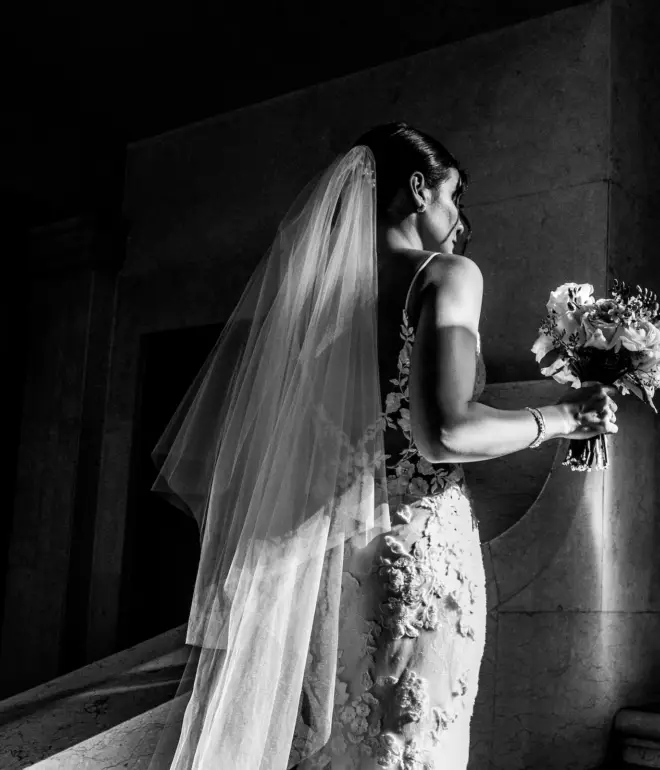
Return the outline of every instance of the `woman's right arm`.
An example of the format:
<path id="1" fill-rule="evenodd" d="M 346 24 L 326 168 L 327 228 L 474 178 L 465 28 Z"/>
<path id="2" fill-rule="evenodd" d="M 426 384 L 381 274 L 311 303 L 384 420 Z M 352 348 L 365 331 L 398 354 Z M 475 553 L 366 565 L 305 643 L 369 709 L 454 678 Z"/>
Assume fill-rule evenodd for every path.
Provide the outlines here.
<path id="1" fill-rule="evenodd" d="M 465 463 L 489 459 L 526 449 L 538 437 L 538 425 L 529 410 L 500 410 L 472 401 L 476 372 L 476 349 L 482 290 L 482 277 L 478 266 L 468 258 L 455 255 L 444 259 L 440 270 L 424 289 L 413 349 L 409 384 L 412 434 L 420 453 L 431 462 Z M 602 387 L 590 387 L 574 391 L 568 402 L 540 407 L 546 426 L 546 440 L 563 437 L 586 438 L 606 432 L 614 433 L 618 429 L 610 421 L 616 406 Z"/>

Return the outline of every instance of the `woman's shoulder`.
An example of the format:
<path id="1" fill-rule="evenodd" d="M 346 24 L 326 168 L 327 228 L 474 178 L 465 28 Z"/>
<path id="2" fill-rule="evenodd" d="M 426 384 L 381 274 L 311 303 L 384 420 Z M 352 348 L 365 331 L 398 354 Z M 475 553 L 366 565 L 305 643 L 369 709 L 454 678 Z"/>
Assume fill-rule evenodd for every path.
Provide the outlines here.
<path id="1" fill-rule="evenodd" d="M 483 276 L 481 270 L 475 261 L 466 256 L 457 254 L 437 254 L 438 258 L 430 261 L 427 281 L 437 284 L 442 284 L 459 282 L 463 285 L 467 280 L 470 285 L 483 285 Z"/>
<path id="2" fill-rule="evenodd" d="M 483 289 L 483 281 L 481 271 L 476 263 L 468 257 L 456 254 L 445 254 L 431 251 L 420 250 L 406 252 L 407 259 L 414 255 L 414 278 L 408 278 L 408 319 L 417 319 L 422 306 L 429 302 L 434 305 L 438 302 L 445 303 L 448 293 L 457 301 L 476 301 L 480 303 Z M 393 293 L 398 297 L 401 292 L 401 281 Z M 397 306 L 401 303 L 397 300 Z"/>
<path id="3" fill-rule="evenodd" d="M 420 296 L 420 306 L 429 303 L 434 307 L 443 306 L 449 303 L 461 305 L 476 305 L 480 306 L 483 294 L 483 275 L 478 265 L 470 258 L 462 255 L 452 254 L 440 254 L 438 259 L 432 260 L 419 292 Z"/>

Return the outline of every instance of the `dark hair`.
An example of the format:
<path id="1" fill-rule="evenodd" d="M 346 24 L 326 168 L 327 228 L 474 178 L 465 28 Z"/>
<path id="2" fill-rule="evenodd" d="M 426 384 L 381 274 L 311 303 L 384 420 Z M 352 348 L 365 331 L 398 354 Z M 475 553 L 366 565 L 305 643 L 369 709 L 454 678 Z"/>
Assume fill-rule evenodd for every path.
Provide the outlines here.
<path id="1" fill-rule="evenodd" d="M 423 173 L 428 187 L 435 187 L 448 178 L 450 169 L 456 169 L 460 177 L 456 195 L 461 195 L 467 186 L 467 175 L 453 155 L 437 140 L 429 135 L 402 122 L 376 126 L 364 134 L 355 142 L 355 146 L 362 145 L 369 147 L 375 158 L 376 164 L 378 205 L 388 209 L 398 190 L 407 186 L 411 175 L 416 171 Z"/>
<path id="2" fill-rule="evenodd" d="M 452 168 L 459 172 L 459 181 L 455 193 L 457 201 L 466 190 L 468 183 L 468 175 L 455 158 L 437 139 L 403 122 L 397 122 L 377 126 L 369 130 L 356 141 L 354 146 L 365 145 L 372 151 L 376 164 L 376 184 L 377 206 L 381 214 L 389 209 L 398 191 L 408 186 L 411 175 L 416 171 L 423 173 L 427 186 L 434 188 L 449 177 L 449 173 Z M 464 223 L 468 241 L 471 233 L 469 222 L 462 212 L 461 217 Z"/>

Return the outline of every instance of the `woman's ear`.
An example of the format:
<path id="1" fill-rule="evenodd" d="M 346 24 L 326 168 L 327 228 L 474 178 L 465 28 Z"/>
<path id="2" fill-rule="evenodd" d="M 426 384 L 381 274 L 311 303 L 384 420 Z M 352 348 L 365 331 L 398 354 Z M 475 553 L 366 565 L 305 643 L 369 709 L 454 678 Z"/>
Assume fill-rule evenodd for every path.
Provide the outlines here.
<path id="1" fill-rule="evenodd" d="M 411 176 L 409 182 L 409 187 L 413 204 L 416 208 L 421 205 L 429 205 L 432 200 L 431 192 L 427 186 L 424 176 L 421 172 L 415 171 Z"/>

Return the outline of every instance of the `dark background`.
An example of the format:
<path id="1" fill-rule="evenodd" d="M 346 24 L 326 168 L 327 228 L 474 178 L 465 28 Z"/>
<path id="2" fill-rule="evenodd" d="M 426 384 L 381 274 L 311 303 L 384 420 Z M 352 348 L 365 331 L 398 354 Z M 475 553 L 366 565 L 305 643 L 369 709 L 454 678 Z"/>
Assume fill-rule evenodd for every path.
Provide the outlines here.
<path id="1" fill-rule="evenodd" d="M 338 0 L 326 3 L 261 3 L 240 1 L 172 6 L 145 2 L 79 3 L 69 0 L 52 3 L 41 1 L 13 5 L 3 13 L 4 40 L 2 46 L 3 161 L 0 188 L 3 208 L 12 231 L 80 214 L 114 218 L 120 209 L 126 144 L 305 86 L 414 54 L 433 47 L 584 2 L 578 0 L 388 0 L 375 4 Z"/>
<path id="2" fill-rule="evenodd" d="M 215 343 L 222 329 L 222 324 L 148 334 L 142 337 L 141 356 L 142 377 L 133 439 L 131 484 L 121 591 L 118 648 L 126 648 L 185 622 L 189 614 L 199 557 L 199 530 L 195 520 L 150 491 L 156 475 L 151 459 L 151 453 L 168 422 Z"/>

